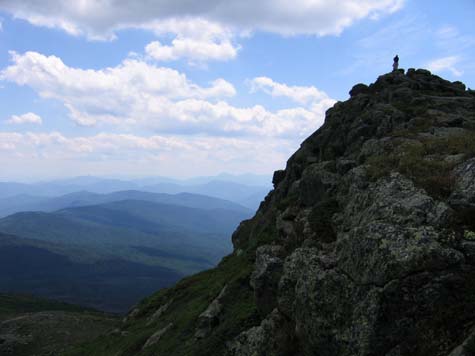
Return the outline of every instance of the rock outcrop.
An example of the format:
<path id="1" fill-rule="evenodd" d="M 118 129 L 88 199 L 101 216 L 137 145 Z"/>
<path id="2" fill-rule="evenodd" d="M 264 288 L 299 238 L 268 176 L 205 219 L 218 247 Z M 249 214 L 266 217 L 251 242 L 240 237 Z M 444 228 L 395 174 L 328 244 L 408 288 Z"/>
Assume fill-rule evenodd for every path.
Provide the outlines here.
<path id="1" fill-rule="evenodd" d="M 143 347 L 143 349 L 145 349 L 149 347 L 157 344 L 165 334 L 165 333 L 174 326 L 172 325 L 174 324 L 170 323 L 168 325 L 161 329 L 156 332 L 149 337 Z"/>
<path id="2" fill-rule="evenodd" d="M 475 94 L 459 82 L 449 82 L 422 69 L 397 71 L 381 76 L 371 85 L 358 84 L 350 92 L 350 99 L 327 110 L 325 124 L 307 139 L 289 160 L 285 169 L 274 173 L 274 189 L 262 203 L 254 218 L 243 222 L 233 236 L 234 253 L 224 259 L 216 269 L 181 282 L 174 288 L 160 293 L 141 304 L 143 319 L 165 301 L 174 299 L 162 318 L 176 318 L 180 320 L 173 333 L 163 335 L 162 340 L 168 338 L 167 347 L 156 351 L 176 355 L 286 356 L 425 356 L 472 355 L 475 349 L 475 152 Z M 203 324 L 203 318 L 209 314 L 214 321 Z M 185 305 L 197 306 L 195 311 L 183 310 Z M 194 336 L 195 330 L 203 330 L 198 341 Z M 219 293 L 226 286 L 226 293 Z"/>
<path id="3" fill-rule="evenodd" d="M 195 337 L 199 339 L 206 337 L 219 322 L 219 317 L 222 311 L 223 307 L 222 300 L 225 295 L 226 291 L 226 286 L 224 286 L 217 297 L 212 301 L 205 311 L 200 314 L 198 320 L 198 324 L 197 329 L 195 333 Z"/>

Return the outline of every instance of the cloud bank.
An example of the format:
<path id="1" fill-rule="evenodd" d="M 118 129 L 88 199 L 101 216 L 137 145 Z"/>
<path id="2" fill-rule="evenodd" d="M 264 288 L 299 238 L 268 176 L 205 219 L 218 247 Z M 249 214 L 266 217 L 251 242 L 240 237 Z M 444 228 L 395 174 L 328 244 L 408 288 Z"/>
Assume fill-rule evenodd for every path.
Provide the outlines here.
<path id="1" fill-rule="evenodd" d="M 202 174 L 216 174 L 224 171 L 233 172 L 242 172 L 249 171 L 267 174 L 281 164 L 294 148 L 290 141 L 277 139 L 250 140 L 245 138 L 214 138 L 195 136 L 189 137 L 153 135 L 145 136 L 126 134 L 101 133 L 96 135 L 70 137 L 58 132 L 25 133 L 9 132 L 0 132 L 0 154 L 3 163 L 9 167 L 9 174 L 21 177 L 25 172 L 25 164 L 29 167 L 29 175 L 49 177 L 63 175 L 65 171 L 72 175 L 87 172 L 104 175 L 116 175 L 118 166 L 123 174 L 144 175 L 194 176 Z"/>
<path id="2" fill-rule="evenodd" d="M 19 19 L 23 19 L 33 25 L 62 30 L 73 36 L 84 36 L 90 40 L 113 40 L 122 29 L 142 29 L 155 33 L 161 40 L 152 41 L 146 48 L 147 55 L 157 61 L 172 61 L 182 59 L 194 64 L 210 61 L 224 61 L 234 59 L 241 46 L 235 42 L 241 35 L 248 35 L 254 31 L 263 31 L 287 36 L 298 35 L 339 35 L 343 30 L 359 20 L 366 18 L 376 18 L 382 15 L 392 13 L 401 8 L 405 0 L 296 0 L 291 2 L 284 0 L 204 0 L 200 1 L 180 0 L 162 0 L 158 1 L 142 0 L 135 1 L 115 0 L 103 1 L 91 0 L 71 1 L 49 0 L 40 1 L 32 0 L 2 0 L 0 4 L 0 11 L 4 11 Z"/>
<path id="3" fill-rule="evenodd" d="M 92 39 L 109 39 L 115 36 L 115 31 L 126 28 L 153 26 L 154 21 L 159 29 L 160 20 L 174 18 L 203 19 L 242 30 L 257 30 L 278 33 L 283 35 L 310 34 L 322 36 L 339 34 L 354 22 L 367 17 L 373 17 L 396 11 L 403 5 L 403 0 L 312 0 L 295 0 L 291 2 L 284 0 L 261 0 L 257 1 L 241 0 L 211 0 L 193 1 L 187 0 L 131 1 L 119 0 L 101 1 L 93 0 L 71 1 L 46 0 L 42 1 L 30 0 L 3 0 L 0 4 L 0 9 L 9 12 L 18 18 L 24 19 L 35 25 L 61 29 L 73 35 L 85 35 Z"/>
<path id="4" fill-rule="evenodd" d="M 70 137 L 60 132 L 0 132 L 0 149 L 9 166 L 21 173 L 22 165 L 27 164 L 39 174 L 43 169 L 47 175 L 57 167 L 73 171 L 91 171 L 109 174 L 119 167 L 143 174 L 157 173 L 159 167 L 164 167 L 162 174 L 188 175 L 218 173 L 224 170 L 239 172 L 250 171 L 265 173 L 279 167 L 303 139 L 323 123 L 325 111 L 336 102 L 317 87 L 290 86 L 267 77 L 259 77 L 249 81 L 253 89 L 274 96 L 288 97 L 292 106 L 278 110 L 270 110 L 259 104 L 246 107 L 239 107 L 229 102 L 237 93 L 233 84 L 219 77 L 204 86 L 193 82 L 181 72 L 139 59 L 126 59 L 117 66 L 100 69 L 84 69 L 68 66 L 60 58 L 30 51 L 22 54 L 11 52 L 11 64 L 0 71 L 0 79 L 33 89 L 41 98 L 62 103 L 71 120 L 80 126 L 93 127 L 96 135 Z M 42 119 L 31 113 L 10 118 L 17 123 L 40 123 Z"/>
<path id="5" fill-rule="evenodd" d="M 64 64 L 60 58 L 53 56 L 45 56 L 36 52 L 28 52 L 19 54 L 12 52 L 11 56 L 12 64 L 0 72 L 1 79 L 32 88 L 43 98 L 59 100 L 69 112 L 69 117 L 80 126 L 112 126 L 124 129 L 142 128 L 168 134 L 206 134 L 210 136 L 245 136 L 303 138 L 323 123 L 325 110 L 335 102 L 325 94 L 313 87 L 291 87 L 275 82 L 269 78 L 256 78 L 253 82 L 255 87 L 275 95 L 287 95 L 299 103 L 309 104 L 271 112 L 261 105 L 246 107 L 237 107 L 228 103 L 226 99 L 235 95 L 236 91 L 232 84 L 221 78 L 217 78 L 205 87 L 195 84 L 183 74 L 173 69 L 157 66 L 143 61 L 127 59 L 118 66 L 97 70 L 73 68 Z"/>

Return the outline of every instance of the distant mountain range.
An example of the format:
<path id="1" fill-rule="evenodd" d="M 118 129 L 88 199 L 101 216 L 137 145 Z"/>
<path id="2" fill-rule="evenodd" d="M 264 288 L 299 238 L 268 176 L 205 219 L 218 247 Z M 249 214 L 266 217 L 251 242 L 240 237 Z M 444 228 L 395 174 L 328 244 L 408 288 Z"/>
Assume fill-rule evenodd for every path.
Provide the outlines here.
<path id="1" fill-rule="evenodd" d="M 250 218 L 270 189 L 270 177 L 251 175 L 236 176 L 224 174 L 212 177 L 199 177 L 185 180 L 157 177 L 129 180 L 104 178 L 88 176 L 33 183 L 0 182 L 0 292 L 28 293 L 113 312 L 124 312 L 136 302 L 153 291 L 168 286 L 186 275 L 213 267 L 225 255 L 231 251 L 231 234 L 242 220 Z"/>
<path id="2" fill-rule="evenodd" d="M 130 190 L 128 191 L 120 191 L 107 194 L 101 194 L 84 191 L 75 192 L 55 197 L 35 196 L 23 194 L 0 199 L 0 217 L 4 217 L 18 212 L 31 211 L 37 211 L 50 212 L 70 207 L 75 207 L 92 205 L 123 200 L 138 200 L 182 206 L 193 208 L 199 208 L 208 210 L 213 209 L 223 209 L 239 211 L 249 213 L 250 209 L 244 206 L 226 200 L 198 194 L 184 193 L 173 194 L 145 192 L 141 191 Z"/>
<path id="3" fill-rule="evenodd" d="M 232 182 L 215 180 L 206 183 L 195 185 L 189 185 L 185 186 L 174 183 L 161 183 L 143 187 L 143 190 L 158 193 L 172 193 L 170 194 L 185 192 L 210 196 L 235 202 L 253 210 L 257 210 L 258 206 L 270 189 L 269 187 L 257 186 L 250 186 Z"/>
<path id="4" fill-rule="evenodd" d="M 21 207 L 31 202 L 36 203 L 40 197 L 57 197 L 78 192 L 87 192 L 99 194 L 107 194 L 119 191 L 137 190 L 149 192 L 174 194 L 181 193 L 191 193 L 209 196 L 232 201 L 255 211 L 259 204 L 271 188 L 271 177 L 255 175 L 246 175 L 236 176 L 224 174 L 215 177 L 200 177 L 184 180 L 161 177 L 157 177 L 128 180 L 113 179 L 85 176 L 44 182 L 32 183 L 0 182 L 0 198 L 14 198 L 12 207 L 17 204 Z M 0 201 L 0 214 L 2 204 Z"/>
<path id="5" fill-rule="evenodd" d="M 214 176 L 200 176 L 184 179 L 180 179 L 161 176 L 154 176 L 142 178 L 122 178 L 116 177 L 112 178 L 89 176 L 80 176 L 76 177 L 59 179 L 50 181 L 52 183 L 66 185 L 79 185 L 79 186 L 95 184 L 99 183 L 105 180 L 127 182 L 135 184 L 139 187 L 164 183 L 173 183 L 184 186 L 205 184 L 214 181 L 223 181 L 251 186 L 261 186 L 265 187 L 270 186 L 272 177 L 269 175 L 259 175 L 249 173 L 236 175 L 234 174 L 222 173 Z"/>
<path id="6" fill-rule="evenodd" d="M 15 209 L 28 207 L 44 211 L 29 211 L 19 212 L 0 219 L 0 291 L 28 293 L 93 307 L 107 311 L 124 312 L 134 303 L 152 291 L 169 285 L 185 275 L 212 267 L 231 250 L 231 233 L 243 219 L 251 217 L 252 211 L 235 203 L 215 198 L 187 193 L 174 195 L 150 193 L 137 191 L 126 191 L 107 194 L 80 192 L 54 198 L 22 196 L 23 199 L 3 199 L 3 212 L 8 210 L 8 200 L 16 203 Z"/>

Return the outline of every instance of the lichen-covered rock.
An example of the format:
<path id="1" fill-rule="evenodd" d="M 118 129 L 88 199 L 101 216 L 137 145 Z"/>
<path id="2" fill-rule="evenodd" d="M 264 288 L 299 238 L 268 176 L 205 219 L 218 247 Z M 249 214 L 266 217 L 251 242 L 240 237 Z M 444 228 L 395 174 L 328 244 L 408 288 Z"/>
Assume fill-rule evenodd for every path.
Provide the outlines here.
<path id="1" fill-rule="evenodd" d="M 209 306 L 199 315 L 197 328 L 195 334 L 195 338 L 200 339 L 206 337 L 219 322 L 219 316 L 221 312 L 223 307 L 222 300 L 226 292 L 226 286 L 224 286 L 217 297 L 213 300 Z"/>
<path id="2" fill-rule="evenodd" d="M 153 324 L 153 323 L 157 322 L 160 318 L 168 309 L 169 308 L 173 301 L 169 301 L 165 304 L 161 305 L 157 310 L 157 311 L 150 316 L 147 321 L 147 325 Z"/>
<path id="3" fill-rule="evenodd" d="M 161 339 L 165 333 L 173 327 L 173 323 L 169 323 L 168 325 L 154 333 L 153 335 L 149 337 L 143 347 L 143 349 L 145 349 L 158 343 Z"/>
<path id="4" fill-rule="evenodd" d="M 276 355 L 283 356 L 297 356 L 297 351 L 294 344 L 293 335 L 287 320 L 281 315 L 277 309 L 274 309 L 259 325 L 241 333 L 232 341 L 228 343 L 228 349 L 227 356 L 272 356 Z"/>
<path id="5" fill-rule="evenodd" d="M 122 320 L 123 323 L 126 323 L 130 321 L 135 319 L 140 313 L 140 309 L 135 306 L 132 309 Z"/>
<path id="6" fill-rule="evenodd" d="M 251 276 L 250 283 L 255 292 L 256 303 L 260 311 L 265 316 L 275 308 L 277 301 L 277 295 L 276 291 L 279 279 L 282 272 L 284 251 L 281 246 L 264 245 L 257 249 L 256 254 L 255 268 Z"/>
<path id="7" fill-rule="evenodd" d="M 358 83 L 360 84 L 357 84 L 351 89 L 349 93 L 351 97 L 353 97 L 360 94 L 365 94 L 369 92 L 369 90 L 368 86 L 362 83 Z"/>
<path id="8" fill-rule="evenodd" d="M 436 199 L 419 187 L 407 176 L 396 172 L 371 182 L 363 165 L 339 171 L 340 175 L 321 169 L 317 162 L 305 168 L 299 182 L 300 194 L 298 204 L 317 207 L 327 200 L 335 199 L 339 208 L 332 218 L 332 226 L 336 228 L 334 243 L 329 238 L 325 246 L 302 244 L 285 261 L 278 289 L 278 309 L 295 324 L 295 334 L 305 355 L 448 355 L 459 339 L 455 325 L 466 320 L 465 310 L 475 318 L 475 291 L 473 263 L 474 249 L 471 241 L 459 242 L 460 205 L 471 206 L 471 188 L 475 189 L 471 160 L 454 169 L 456 179 L 453 193 L 447 201 Z M 413 138 L 376 137 L 386 130 L 394 130 L 405 121 L 413 120 L 402 111 L 387 109 L 389 120 L 384 120 L 375 137 L 362 142 L 356 162 L 365 163 L 369 158 L 395 152 L 406 142 L 414 147 L 419 141 Z M 426 99 L 426 108 L 417 101 L 430 123 L 441 124 L 441 114 L 436 121 L 430 105 L 446 113 L 444 125 L 457 126 L 471 116 L 472 101 L 430 97 Z M 393 105 L 412 101 L 415 85 L 402 73 L 381 77 L 369 90 L 381 89 L 381 95 Z M 420 86 L 453 94 L 459 90 L 447 82 L 434 77 L 427 71 L 419 70 L 410 73 Z M 465 120 L 447 119 L 454 102 L 459 102 L 456 116 Z M 448 165 L 465 160 L 463 153 L 453 153 L 457 160 L 445 159 Z M 359 128 L 358 134 L 353 133 L 348 136 L 351 141 L 357 142 L 356 135 L 367 133 Z M 372 116 L 364 114 L 359 125 L 371 122 Z M 322 149 L 318 141 L 309 139 L 306 143 Z M 457 133 L 451 127 L 450 134 L 437 137 L 456 137 Z M 337 162 L 354 157 L 354 153 L 338 158 Z M 403 85 L 398 90 L 391 89 L 392 84 Z M 381 118 L 385 118 L 383 110 L 379 109 Z M 432 133 L 429 124 L 425 129 Z"/>
<path id="9" fill-rule="evenodd" d="M 459 165 L 455 170 L 454 175 L 456 180 L 454 189 L 449 199 L 450 204 L 460 207 L 465 208 L 475 208 L 475 159 L 471 159 Z"/>
<path id="10" fill-rule="evenodd" d="M 285 178 L 285 170 L 278 170 L 274 172 L 272 182 L 275 188 L 276 187 L 277 187 L 280 182 Z"/>
<path id="11" fill-rule="evenodd" d="M 300 194 L 299 198 L 302 203 L 307 206 L 311 206 L 317 201 L 324 200 L 332 191 L 337 185 L 339 176 L 337 174 L 333 173 L 328 170 L 328 162 L 321 163 L 316 163 L 307 167 L 303 172 L 299 187 L 300 189 Z"/>

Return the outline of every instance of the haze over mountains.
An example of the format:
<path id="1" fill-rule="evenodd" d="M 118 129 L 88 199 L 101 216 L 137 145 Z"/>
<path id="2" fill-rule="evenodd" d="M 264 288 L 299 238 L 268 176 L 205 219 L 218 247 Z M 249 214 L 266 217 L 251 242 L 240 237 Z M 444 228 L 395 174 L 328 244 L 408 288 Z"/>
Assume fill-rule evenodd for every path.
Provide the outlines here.
<path id="1" fill-rule="evenodd" d="M 34 210 L 42 210 L 41 205 L 49 198 L 80 192 L 86 192 L 100 194 L 106 194 L 114 192 L 130 190 L 137 190 L 155 193 L 162 193 L 175 194 L 184 192 L 204 195 L 233 201 L 255 211 L 261 201 L 271 188 L 271 177 L 251 174 L 237 175 L 222 174 L 217 176 L 192 178 L 184 180 L 162 177 L 153 177 L 130 180 L 105 178 L 86 176 L 32 183 L 0 182 L 0 215 L 4 216 L 17 211 Z M 3 199 L 15 197 L 14 199 Z M 69 206 L 65 205 L 58 208 Z"/>
<path id="2" fill-rule="evenodd" d="M 219 208 L 242 211 L 248 211 L 249 209 L 236 203 L 203 195 L 188 193 L 169 194 L 165 193 L 154 193 L 132 190 L 103 194 L 93 193 L 86 191 L 81 191 L 67 194 L 56 197 L 33 196 L 23 194 L 0 199 L 0 218 L 17 212 L 28 211 L 43 211 L 48 212 L 70 207 L 75 207 L 98 204 L 123 200 L 139 200 L 198 208 L 210 209 Z"/>
<path id="3" fill-rule="evenodd" d="M 114 312 L 125 312 L 136 302 L 156 289 L 166 287 L 186 275 L 212 267 L 225 255 L 231 251 L 231 234 L 242 220 L 249 218 L 269 189 L 264 185 L 248 185 L 239 183 L 239 177 L 228 176 L 229 181 L 220 181 L 211 176 L 184 181 L 162 178 L 150 178 L 131 181 L 90 177 L 84 177 L 37 183 L 0 183 L 0 280 L 0 292 L 27 293 L 52 298 Z M 242 179 L 245 183 L 264 181 L 260 176 L 247 176 Z M 226 201 L 218 196 L 233 198 Z"/>

